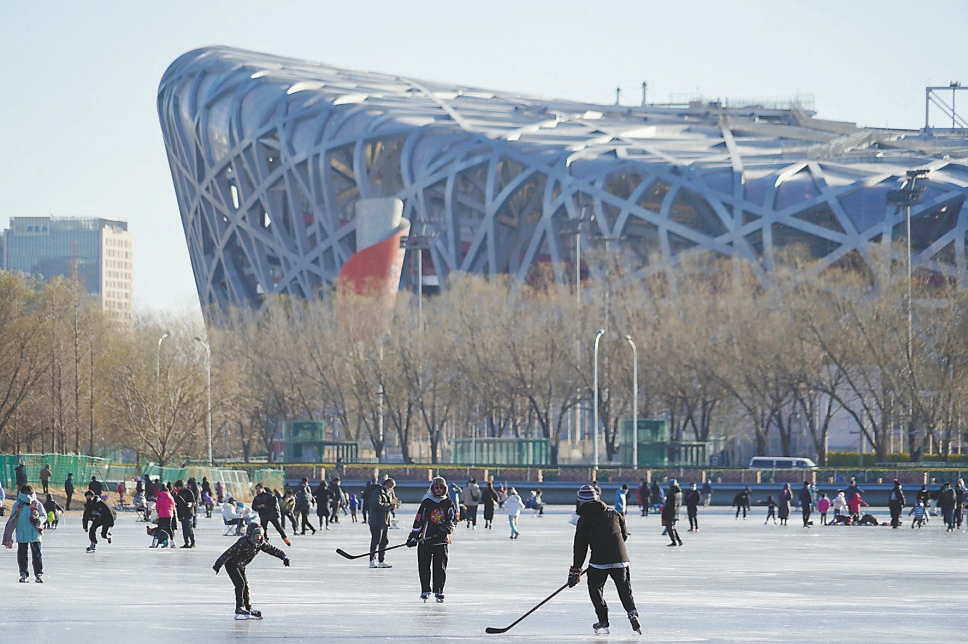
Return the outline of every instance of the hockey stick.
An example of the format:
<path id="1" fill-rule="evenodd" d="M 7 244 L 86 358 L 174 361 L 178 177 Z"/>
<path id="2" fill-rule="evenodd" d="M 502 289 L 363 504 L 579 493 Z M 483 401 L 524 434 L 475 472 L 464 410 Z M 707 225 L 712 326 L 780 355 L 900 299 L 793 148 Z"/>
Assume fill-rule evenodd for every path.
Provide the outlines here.
<path id="1" fill-rule="evenodd" d="M 486 627 L 485 632 L 489 634 L 496 634 L 505 633 L 538 609 L 568 587 L 569 587 L 567 582 L 560 587 L 543 600 L 506 627 L 502 628 L 494 627 Z M 587 570 L 587 568 L 581 571 L 580 575 L 583 575 Z"/>
<path id="2" fill-rule="evenodd" d="M 358 555 L 351 555 L 338 547 L 336 550 L 337 553 L 345 558 L 350 559 L 354 559 L 371 556 L 378 554 L 380 551 L 380 549 Z M 383 550 L 386 551 L 406 546 L 406 542 L 392 546 L 388 546 Z"/>

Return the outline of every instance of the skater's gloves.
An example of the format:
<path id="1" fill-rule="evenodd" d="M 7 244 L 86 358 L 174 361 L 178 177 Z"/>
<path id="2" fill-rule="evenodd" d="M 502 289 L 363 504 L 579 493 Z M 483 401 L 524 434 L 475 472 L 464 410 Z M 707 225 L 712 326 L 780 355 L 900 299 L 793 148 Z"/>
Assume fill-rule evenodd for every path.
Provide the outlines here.
<path id="1" fill-rule="evenodd" d="M 411 534 L 406 543 L 407 547 L 416 547 L 419 541 L 417 534 Z"/>
<path id="2" fill-rule="evenodd" d="M 570 567 L 569 570 L 568 579 L 567 583 L 569 587 L 575 587 L 579 582 L 581 573 L 581 569 L 576 567 Z"/>
<path id="3" fill-rule="evenodd" d="M 213 565 L 213 567 L 212 567 L 216 575 L 218 575 L 220 571 L 220 567 L 217 565 Z"/>
<path id="4" fill-rule="evenodd" d="M 286 567 L 290 567 L 290 560 L 289 558 L 285 558 L 284 560 L 283 558 L 283 565 Z"/>

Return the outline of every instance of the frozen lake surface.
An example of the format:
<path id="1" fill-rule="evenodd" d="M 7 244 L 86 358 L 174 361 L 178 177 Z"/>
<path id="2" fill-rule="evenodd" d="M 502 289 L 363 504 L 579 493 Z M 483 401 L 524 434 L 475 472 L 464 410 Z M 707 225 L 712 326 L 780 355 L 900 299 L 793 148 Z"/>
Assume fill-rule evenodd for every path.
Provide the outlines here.
<path id="1" fill-rule="evenodd" d="M 566 582 L 573 534 L 570 506 L 550 506 L 541 519 L 525 513 L 519 520 L 521 538 L 511 542 L 505 516 L 499 512 L 493 530 L 457 528 L 451 549 L 445 604 L 420 602 L 415 551 L 404 547 L 387 553 L 388 569 L 369 569 L 367 559 L 347 560 L 334 553 L 337 546 L 353 554 L 367 552 L 369 530 L 346 519 L 326 533 L 293 537 L 289 548 L 270 527 L 270 541 L 288 552 L 293 565 L 287 569 L 273 557 L 261 553 L 248 568 L 253 605 L 264 612 L 264 621 L 234 621 L 233 587 L 225 571 L 216 577 L 210 566 L 234 538 L 223 536 L 222 518 L 198 519 L 197 549 L 150 550 L 144 526 L 132 513 L 120 513 L 111 546 L 101 541 L 95 554 L 84 553 L 87 542 L 77 511 L 68 514 L 58 529 L 46 532 L 43 548 L 46 584 L 18 584 L 16 549 L 0 553 L 0 632 L 6 642 L 226 642 L 230 641 L 457 642 L 517 641 L 521 642 L 648 641 L 669 642 L 964 642 L 967 538 L 965 531 L 947 533 L 939 516 L 922 529 L 912 529 L 906 513 L 903 527 L 803 527 L 796 512 L 787 527 L 762 524 L 766 509 L 756 508 L 750 520 L 736 520 L 728 507 L 700 511 L 700 533 L 688 533 L 684 514 L 679 526 L 685 546 L 669 549 L 657 516 L 629 515 L 632 584 L 645 635 L 632 634 L 611 582 L 605 589 L 611 612 L 612 634 L 592 635 L 595 618 L 584 584 L 563 592 L 505 634 L 485 635 L 485 626 L 505 627 Z M 405 541 L 416 504 L 405 504 L 398 513 L 400 529 L 391 531 L 391 545 Z M 886 507 L 873 511 L 879 520 L 887 517 Z"/>

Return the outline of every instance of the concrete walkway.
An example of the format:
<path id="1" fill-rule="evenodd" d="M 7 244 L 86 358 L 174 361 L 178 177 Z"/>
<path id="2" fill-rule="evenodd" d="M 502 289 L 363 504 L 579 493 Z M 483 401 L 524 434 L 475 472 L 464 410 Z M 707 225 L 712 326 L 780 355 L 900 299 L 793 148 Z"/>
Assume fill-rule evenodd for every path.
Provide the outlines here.
<path id="1" fill-rule="evenodd" d="M 796 513 L 787 527 L 762 524 L 766 509 L 758 508 L 749 520 L 737 520 L 727 508 L 712 508 L 700 513 L 700 533 L 686 533 L 687 523 L 680 523 L 684 547 L 668 548 L 657 516 L 629 516 L 633 587 L 645 630 L 643 638 L 632 634 L 612 586 L 605 595 L 613 610 L 611 636 L 593 636 L 590 625 L 596 620 L 584 586 L 566 590 L 504 635 L 485 635 L 485 626 L 505 627 L 565 582 L 570 561 L 573 530 L 568 506 L 550 506 L 543 517 L 521 516 L 521 539 L 509 541 L 506 517 L 499 513 L 494 530 L 458 528 L 451 550 L 446 604 L 420 602 L 414 551 L 403 547 L 387 554 L 391 569 L 368 569 L 366 558 L 351 561 L 334 554 L 337 547 L 356 554 L 368 550 L 369 530 L 346 519 L 332 530 L 312 536 L 296 536 L 288 549 L 270 527 L 271 542 L 287 550 L 294 565 L 286 570 L 276 558 L 260 554 L 248 569 L 253 605 L 265 612 L 263 621 L 234 621 L 232 584 L 224 572 L 216 577 L 210 565 L 234 539 L 222 536 L 221 518 L 199 519 L 198 549 L 150 550 L 144 526 L 130 513 L 120 513 L 112 545 L 101 542 L 95 555 L 84 552 L 87 541 L 76 511 L 44 537 L 45 584 L 19 584 L 15 550 L 0 552 L 0 640 L 8 642 L 223 642 L 230 641 L 457 642 L 500 641 L 539 642 L 598 641 L 725 642 L 964 642 L 967 538 L 966 532 L 946 533 L 938 516 L 922 529 L 904 527 L 801 527 Z M 391 531 L 391 544 L 404 542 L 415 505 L 407 503 L 398 513 L 402 529 Z M 874 512 L 885 519 L 886 508 Z"/>

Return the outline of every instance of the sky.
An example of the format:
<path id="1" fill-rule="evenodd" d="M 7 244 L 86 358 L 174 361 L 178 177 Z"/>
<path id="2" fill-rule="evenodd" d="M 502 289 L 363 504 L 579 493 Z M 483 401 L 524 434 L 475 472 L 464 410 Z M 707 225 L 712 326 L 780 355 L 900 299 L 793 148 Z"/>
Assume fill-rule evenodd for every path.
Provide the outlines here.
<path id="1" fill-rule="evenodd" d="M 134 237 L 134 298 L 136 314 L 198 312 L 198 299 L 156 110 L 157 86 L 165 70 L 180 54 L 205 45 L 225 45 L 350 68 L 501 91 L 612 104 L 620 87 L 622 104 L 639 105 L 642 81 L 648 83 L 648 102 L 742 98 L 773 99 L 810 94 L 820 118 L 850 121 L 863 126 L 918 129 L 925 123 L 925 86 L 968 81 L 968 58 L 955 28 L 968 24 L 968 4 L 962 0 L 938 0 L 923 7 L 895 0 L 731 1 L 588 0 L 452 2 L 369 0 L 365 2 L 318 0 L 167 0 L 161 3 L 120 0 L 0 0 L 0 147 L 0 227 L 13 216 L 101 217 L 127 221 Z"/>

